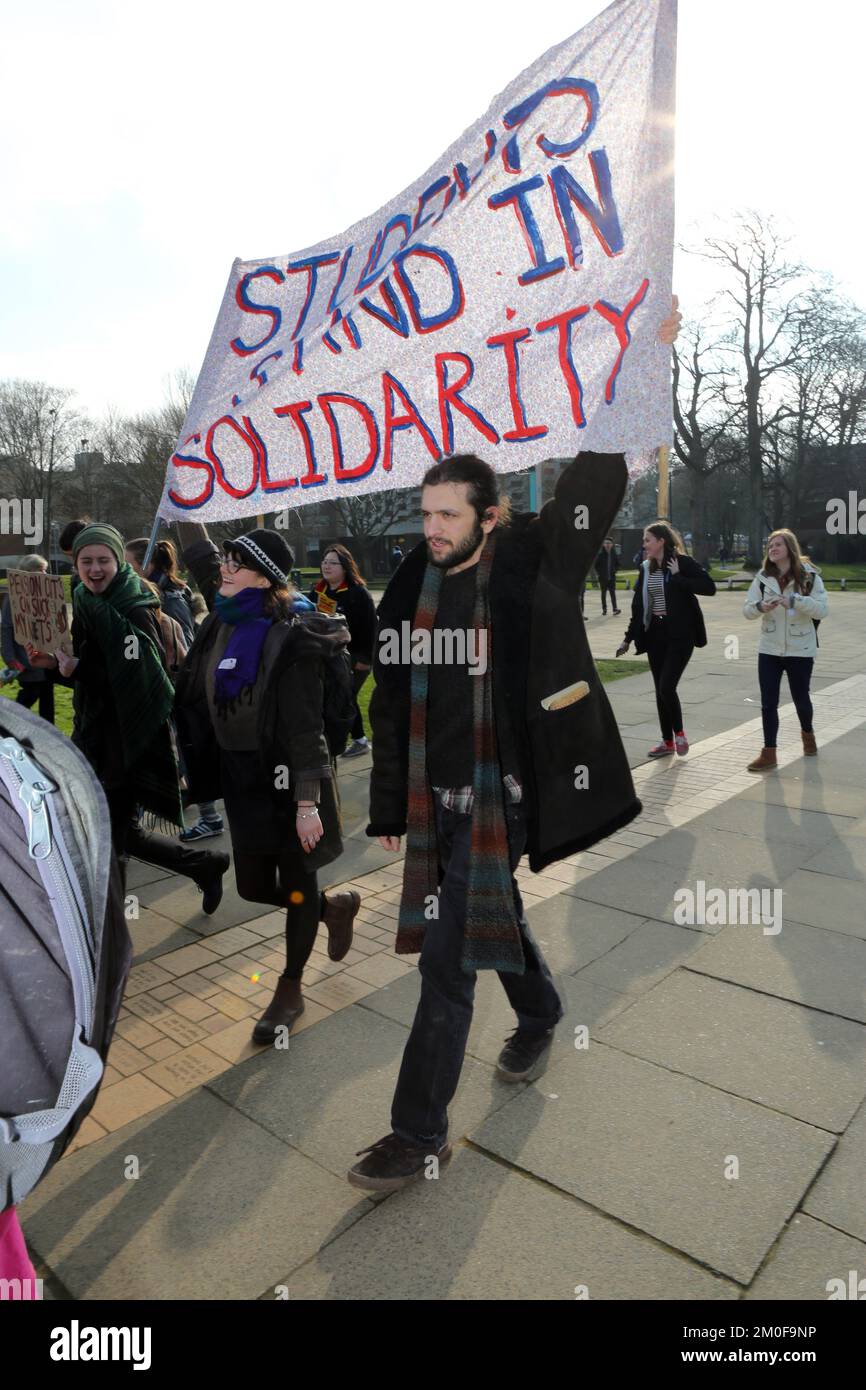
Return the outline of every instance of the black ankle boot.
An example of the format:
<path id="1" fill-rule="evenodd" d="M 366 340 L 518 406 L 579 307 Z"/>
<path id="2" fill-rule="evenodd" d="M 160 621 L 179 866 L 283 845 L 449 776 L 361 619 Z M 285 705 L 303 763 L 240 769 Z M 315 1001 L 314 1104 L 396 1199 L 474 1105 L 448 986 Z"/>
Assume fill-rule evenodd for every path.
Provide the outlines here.
<path id="1" fill-rule="evenodd" d="M 278 981 L 272 1000 L 261 1019 L 257 1023 L 253 1031 L 253 1042 L 266 1044 L 272 1043 L 277 1035 L 277 1029 L 282 1027 L 290 1031 L 294 1023 L 304 1010 L 304 1002 L 300 992 L 300 981 L 281 978 Z"/>

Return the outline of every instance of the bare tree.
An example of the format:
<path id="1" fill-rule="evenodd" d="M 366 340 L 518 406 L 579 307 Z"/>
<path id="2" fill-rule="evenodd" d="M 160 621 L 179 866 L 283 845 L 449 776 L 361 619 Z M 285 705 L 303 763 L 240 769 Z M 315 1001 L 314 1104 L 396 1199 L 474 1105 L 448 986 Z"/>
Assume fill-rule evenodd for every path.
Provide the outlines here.
<path id="1" fill-rule="evenodd" d="M 749 561 L 759 563 L 765 519 L 764 490 L 769 457 L 768 437 L 791 412 L 791 404 L 782 397 L 782 376 L 800 360 L 808 333 L 809 313 L 807 274 L 803 266 L 786 258 L 786 243 L 772 218 L 751 211 L 734 217 L 729 233 L 709 237 L 696 254 L 717 266 L 725 280 L 717 301 L 723 317 L 724 343 L 732 367 L 722 384 L 724 401 L 738 412 L 745 441 L 749 483 Z"/>
<path id="2" fill-rule="evenodd" d="M 673 402 L 675 429 L 674 450 L 688 472 L 691 485 L 691 515 L 692 551 L 699 563 L 706 564 L 710 549 L 707 537 L 707 481 L 717 469 L 729 462 L 729 454 L 722 446 L 738 413 L 738 407 L 726 401 L 723 388 L 724 374 L 717 343 L 706 344 L 702 326 L 698 323 L 687 327 L 673 351 Z"/>
<path id="3" fill-rule="evenodd" d="M 404 514 L 410 489 L 398 489 L 393 491 L 383 491 L 352 497 L 342 497 L 333 500 L 334 512 L 338 519 L 344 535 L 351 538 L 354 546 L 361 552 L 362 568 L 369 568 L 372 557 L 372 541 L 384 535 L 390 526 Z"/>
<path id="4" fill-rule="evenodd" d="M 50 557 L 50 539 L 55 475 L 74 448 L 74 439 L 81 426 L 82 418 L 73 404 L 74 393 L 70 390 L 51 386 L 44 382 L 14 379 L 0 382 L 0 456 L 4 461 L 4 473 L 20 496 L 41 499 L 44 505 L 43 525 L 45 554 Z"/>

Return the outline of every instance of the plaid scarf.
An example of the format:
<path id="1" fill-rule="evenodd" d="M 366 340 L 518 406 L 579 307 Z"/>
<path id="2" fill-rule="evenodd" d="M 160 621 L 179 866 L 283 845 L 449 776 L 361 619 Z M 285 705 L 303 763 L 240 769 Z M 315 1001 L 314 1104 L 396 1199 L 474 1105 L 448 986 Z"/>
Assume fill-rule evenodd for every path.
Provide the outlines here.
<path id="1" fill-rule="evenodd" d="M 473 814 L 462 967 L 467 973 L 481 968 L 523 974 L 525 965 L 513 895 L 501 777 L 494 726 L 489 581 L 496 543 L 495 532 L 489 536 L 478 563 L 473 626 L 477 633 L 486 630 L 488 659 L 485 675 L 474 677 L 473 731 L 474 743 Z M 410 688 L 409 772 L 406 858 L 395 952 L 417 954 L 423 947 L 429 901 L 437 896 L 439 873 L 434 806 L 426 769 L 426 728 L 429 667 L 413 663 Z M 428 563 L 414 618 L 413 630 L 433 631 L 443 571 Z"/>

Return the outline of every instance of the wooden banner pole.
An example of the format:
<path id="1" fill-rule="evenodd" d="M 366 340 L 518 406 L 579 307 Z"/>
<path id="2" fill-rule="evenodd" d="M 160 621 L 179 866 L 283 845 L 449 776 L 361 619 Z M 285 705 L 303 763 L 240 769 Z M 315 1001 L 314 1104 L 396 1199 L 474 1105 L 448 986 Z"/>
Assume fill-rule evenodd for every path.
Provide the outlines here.
<path id="1" fill-rule="evenodd" d="M 669 478 L 669 460 L 670 450 L 668 446 L 659 447 L 658 470 L 657 516 L 661 520 L 669 520 L 670 493 Z"/>

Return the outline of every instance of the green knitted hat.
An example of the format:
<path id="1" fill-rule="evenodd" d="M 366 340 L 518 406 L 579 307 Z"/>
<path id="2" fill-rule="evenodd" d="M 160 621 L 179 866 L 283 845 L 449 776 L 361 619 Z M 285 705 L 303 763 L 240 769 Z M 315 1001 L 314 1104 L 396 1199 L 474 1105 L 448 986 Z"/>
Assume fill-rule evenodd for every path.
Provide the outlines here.
<path id="1" fill-rule="evenodd" d="M 123 538 L 117 529 L 106 523 L 94 523 L 86 526 L 78 533 L 73 542 L 73 560 L 77 561 L 78 554 L 83 547 L 90 545 L 102 544 L 112 551 L 120 567 L 124 562 L 124 551 L 125 547 Z"/>

